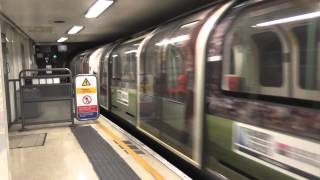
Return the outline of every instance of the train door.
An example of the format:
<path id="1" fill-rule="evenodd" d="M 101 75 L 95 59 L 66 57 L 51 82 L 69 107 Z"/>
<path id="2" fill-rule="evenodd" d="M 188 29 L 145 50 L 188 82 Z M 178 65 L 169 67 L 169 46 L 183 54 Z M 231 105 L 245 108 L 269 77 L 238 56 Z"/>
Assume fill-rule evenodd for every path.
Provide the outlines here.
<path id="1" fill-rule="evenodd" d="M 154 31 L 147 40 L 142 50 L 139 73 L 141 86 L 140 90 L 139 99 L 140 128 L 153 136 L 161 143 L 178 154 L 192 163 L 200 165 L 201 161 L 201 143 L 202 129 L 199 127 L 204 117 L 195 116 L 196 108 L 194 103 L 198 97 L 203 104 L 203 99 L 196 95 L 199 91 L 203 92 L 203 88 L 198 89 L 196 79 L 200 79 L 199 74 L 204 73 L 203 69 L 197 69 L 196 64 L 196 50 L 195 46 L 199 32 L 212 9 L 209 11 L 203 11 L 188 17 L 179 21 L 173 22 Z"/>
<path id="2" fill-rule="evenodd" d="M 192 148 L 193 144 L 192 127 L 193 119 L 191 106 L 189 110 L 191 117 L 186 117 L 187 113 L 186 104 L 193 104 L 185 101 L 192 99 L 191 94 L 187 89 L 187 85 L 193 89 L 193 77 L 189 75 L 194 73 L 193 67 L 189 68 L 190 72 L 187 76 L 186 63 L 189 61 L 193 61 L 192 57 L 185 57 L 193 50 L 188 48 L 191 33 L 194 27 L 191 23 L 190 26 L 179 26 L 180 22 L 176 22 L 168 25 L 154 32 L 145 44 L 141 58 L 139 75 L 140 77 L 139 112 L 140 128 L 156 137 L 167 145 L 169 145 L 178 150 L 187 156 L 192 157 Z"/>
<path id="3" fill-rule="evenodd" d="M 8 79 L 9 79 L 10 68 L 8 60 L 8 52 L 7 43 L 7 39 L 6 35 L 2 33 L 1 35 L 2 47 L 2 54 L 3 60 L 4 74 L 5 88 L 4 86 L 6 97 L 6 102 L 7 114 L 8 122 L 11 122 L 11 107 L 10 102 L 9 87 L 9 83 Z M 8 124 L 9 126 L 9 123 Z"/>
<path id="4" fill-rule="evenodd" d="M 110 55 L 111 60 L 110 63 L 111 73 L 110 90 L 111 95 L 110 98 L 111 105 L 110 108 L 113 113 L 122 118 L 135 125 L 137 124 L 137 66 L 136 68 L 137 60 L 137 56 L 138 48 L 142 40 L 141 38 L 137 38 L 120 44 L 114 49 Z"/>

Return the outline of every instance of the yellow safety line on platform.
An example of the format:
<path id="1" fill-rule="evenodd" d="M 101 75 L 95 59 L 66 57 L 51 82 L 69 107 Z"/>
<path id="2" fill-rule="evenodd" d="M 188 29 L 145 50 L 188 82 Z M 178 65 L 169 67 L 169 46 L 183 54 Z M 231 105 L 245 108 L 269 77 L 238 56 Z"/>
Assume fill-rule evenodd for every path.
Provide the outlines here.
<path id="1" fill-rule="evenodd" d="M 112 138 L 113 140 L 114 141 L 125 150 L 127 151 L 129 155 L 131 155 L 134 160 L 135 160 L 147 171 L 157 180 L 164 180 L 164 178 L 151 166 L 141 157 L 137 154 L 126 144 L 108 128 L 101 122 L 99 121 L 95 124 L 98 124 L 99 128 L 103 130 L 103 132 L 104 132 Z"/>

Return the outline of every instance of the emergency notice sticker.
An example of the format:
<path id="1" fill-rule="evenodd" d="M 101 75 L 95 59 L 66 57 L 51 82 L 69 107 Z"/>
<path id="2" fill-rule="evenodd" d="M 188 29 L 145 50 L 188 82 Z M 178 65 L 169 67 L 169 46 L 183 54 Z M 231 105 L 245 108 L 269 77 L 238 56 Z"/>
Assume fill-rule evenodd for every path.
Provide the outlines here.
<path id="1" fill-rule="evenodd" d="M 92 120 L 96 120 L 99 116 L 99 106 L 98 102 L 97 85 L 97 79 L 95 75 L 77 75 L 75 79 L 75 84 L 76 104 L 76 116 L 79 121 Z"/>

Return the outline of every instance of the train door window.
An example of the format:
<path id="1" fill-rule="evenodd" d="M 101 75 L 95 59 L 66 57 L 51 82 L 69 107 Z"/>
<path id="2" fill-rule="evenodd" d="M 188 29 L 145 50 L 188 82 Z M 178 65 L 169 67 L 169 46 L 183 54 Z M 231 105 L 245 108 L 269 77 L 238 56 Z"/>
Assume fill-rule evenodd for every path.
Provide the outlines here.
<path id="1" fill-rule="evenodd" d="M 319 33 L 316 25 L 316 21 L 309 24 L 311 25 L 306 26 L 302 26 L 293 28 L 293 32 L 295 35 L 298 41 L 299 47 L 299 84 L 303 89 L 307 89 L 314 90 L 319 89 L 319 87 L 317 87 L 317 55 L 318 57 L 317 50 L 318 41 L 317 34 Z"/>
<path id="2" fill-rule="evenodd" d="M 292 30 L 297 40 L 299 48 L 298 53 L 299 51 L 299 84 L 302 89 L 314 90 L 318 90 L 320 89 L 319 85 L 320 85 L 319 81 L 318 62 L 318 54 L 317 49 L 320 48 L 319 43 L 319 36 L 318 34 L 320 33 L 317 21 L 313 21 L 308 24 L 309 25 L 295 27 Z"/>
<path id="3" fill-rule="evenodd" d="M 319 52 L 320 44 L 320 35 L 319 37 L 320 29 L 320 24 L 319 22 L 320 18 L 313 19 L 309 19 L 303 22 L 296 23 L 291 25 L 288 33 L 292 35 L 293 43 L 292 41 L 294 52 L 292 55 L 294 60 L 293 73 L 294 71 L 293 94 L 294 98 L 304 99 L 311 100 L 320 100 L 320 70 L 319 72 L 320 65 L 319 60 L 320 56 Z"/>
<path id="4" fill-rule="evenodd" d="M 141 83 L 141 87 L 143 91 L 143 96 L 147 99 L 151 99 L 148 97 L 155 95 L 166 94 L 167 89 L 166 88 L 166 77 L 165 70 L 163 62 L 164 54 L 163 56 L 164 50 L 164 36 L 168 36 L 168 29 L 172 29 L 172 25 L 161 29 L 157 30 L 156 34 L 152 38 L 148 40 L 148 43 L 142 55 L 141 61 L 140 65 L 141 73 L 143 73 L 141 77 L 142 82 Z"/>
<path id="5" fill-rule="evenodd" d="M 121 68 L 120 72 L 122 81 L 125 82 L 129 83 L 129 86 L 135 88 L 136 86 L 136 74 L 137 54 L 137 50 L 139 46 L 141 40 L 140 39 L 132 42 L 128 42 L 121 45 L 116 49 L 118 53 L 113 55 L 115 60 L 118 61 L 119 68 Z"/>
<path id="6" fill-rule="evenodd" d="M 124 72 L 128 81 L 133 81 L 133 83 L 136 79 L 136 60 L 137 62 L 136 56 L 137 50 L 132 48 L 133 47 L 128 47 L 130 48 L 126 48 L 124 54 L 125 54 L 124 67 Z"/>
<path id="7" fill-rule="evenodd" d="M 112 60 L 112 79 L 117 80 L 121 79 L 121 64 L 119 55 L 115 53 L 113 53 L 111 58 Z"/>
<path id="8" fill-rule="evenodd" d="M 167 76 L 168 86 L 167 84 L 168 90 L 168 94 L 170 98 L 175 98 L 173 99 L 181 100 L 181 97 L 178 95 L 181 94 L 186 90 L 182 89 L 185 87 L 181 87 L 179 90 L 179 79 L 180 77 L 180 81 L 185 81 L 184 78 L 185 80 L 184 74 L 182 69 L 183 59 L 183 58 L 180 52 L 179 53 L 179 49 L 173 46 L 173 47 L 168 48 L 167 70 Z"/>
<path id="9" fill-rule="evenodd" d="M 193 90 L 193 75 L 192 77 L 193 71 L 193 66 L 192 68 L 193 63 L 191 59 L 191 50 L 189 45 L 188 47 L 188 42 L 190 39 L 190 34 L 196 25 L 197 25 L 198 21 L 193 21 L 188 23 L 184 24 L 177 29 L 172 36 L 166 48 L 166 64 L 167 78 L 168 98 L 172 98 L 181 102 L 185 103 L 186 98 L 187 94 L 187 89 L 189 86 L 189 90 Z"/>

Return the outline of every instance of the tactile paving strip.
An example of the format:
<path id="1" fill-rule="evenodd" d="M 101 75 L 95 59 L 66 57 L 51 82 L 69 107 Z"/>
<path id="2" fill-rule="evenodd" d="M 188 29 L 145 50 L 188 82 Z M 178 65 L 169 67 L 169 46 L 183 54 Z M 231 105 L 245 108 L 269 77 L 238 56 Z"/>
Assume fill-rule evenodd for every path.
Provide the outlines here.
<path id="1" fill-rule="evenodd" d="M 140 179 L 135 173 L 117 153 L 113 149 L 92 127 L 88 126 L 84 126 L 82 127 L 78 127 L 71 130 L 77 139 L 80 145 L 88 157 L 92 165 L 98 176 L 102 180 L 136 180 Z"/>

